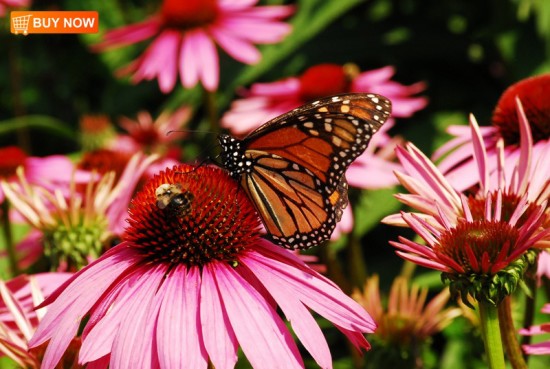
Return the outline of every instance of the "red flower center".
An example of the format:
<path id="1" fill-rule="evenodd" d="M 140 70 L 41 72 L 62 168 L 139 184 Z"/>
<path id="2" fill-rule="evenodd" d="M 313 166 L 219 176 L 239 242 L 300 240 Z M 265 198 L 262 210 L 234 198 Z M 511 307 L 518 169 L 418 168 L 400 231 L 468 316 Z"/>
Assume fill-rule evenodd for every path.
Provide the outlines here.
<path id="1" fill-rule="evenodd" d="M 506 193 L 506 192 L 501 195 L 502 196 L 501 217 L 500 216 L 501 221 L 508 222 L 511 218 L 521 199 L 515 193 Z M 481 220 L 485 219 L 485 208 L 487 200 L 486 198 L 477 198 L 469 195 L 468 202 L 468 207 L 470 208 L 472 216 L 474 220 Z M 516 224 L 516 228 L 522 226 L 532 213 L 533 211 L 537 210 L 537 205 L 531 202 Z M 498 193 L 499 192 L 495 191 L 487 195 L 491 197 L 491 203 L 496 205 Z"/>
<path id="2" fill-rule="evenodd" d="M 492 122 L 499 129 L 500 133 L 504 140 L 506 145 L 518 144 L 520 136 L 519 127 L 515 98 L 519 98 L 524 108 L 526 116 L 531 127 L 534 142 L 550 138 L 550 97 L 550 74 L 538 76 L 525 79 L 509 87 L 502 95 L 493 113 Z"/>
<path id="3" fill-rule="evenodd" d="M 143 253 L 150 261 L 168 263 L 174 265 L 182 263 L 189 266 L 196 265 L 202 266 L 212 260 L 219 260 L 236 263 L 240 252 L 255 245 L 259 238 L 260 222 L 257 213 L 239 185 L 221 169 L 208 167 L 192 167 L 184 164 L 161 172 L 149 181 L 133 199 L 131 205 L 129 227 L 126 231 L 124 238 Z"/>
<path id="4" fill-rule="evenodd" d="M 85 153 L 78 165 L 79 170 L 80 169 L 91 171 L 95 171 L 101 174 L 104 174 L 110 171 L 114 171 L 119 179 L 131 157 L 131 153 L 122 152 L 105 149 L 99 149 Z"/>
<path id="5" fill-rule="evenodd" d="M 27 157 L 23 150 L 15 146 L 7 146 L 9 147 L 0 148 L 0 178 L 8 178 L 15 175 L 17 167 L 24 164 L 25 160 Z"/>
<path id="6" fill-rule="evenodd" d="M 168 28 L 189 29 L 203 26 L 214 22 L 218 14 L 217 0 L 164 0 L 161 9 L 161 13 L 164 23 Z"/>
<path id="7" fill-rule="evenodd" d="M 300 78 L 300 97 L 305 102 L 319 99 L 319 98 L 332 95 L 341 94 L 349 91 L 351 81 L 345 70 L 343 66 L 332 64 L 321 64 L 308 68 Z"/>
<path id="8" fill-rule="evenodd" d="M 494 274 L 505 267 L 513 260 L 509 260 L 509 257 L 515 249 L 517 240 L 519 236 L 519 229 L 505 222 L 479 220 L 472 222 L 461 222 L 454 228 L 442 234 L 439 244 L 434 247 L 434 251 L 438 256 L 444 260 L 451 260 L 456 272 L 460 274 L 467 274 L 471 273 L 482 274 Z"/>
<path id="9" fill-rule="evenodd" d="M 139 144 L 149 148 L 153 146 L 159 142 L 160 138 L 157 129 L 156 131 L 154 126 L 140 127 L 130 132 L 130 136 Z"/>
<path id="10" fill-rule="evenodd" d="M 109 119 L 106 115 L 83 115 L 80 120 L 80 128 L 83 134 L 89 134 L 93 135 L 102 134 L 112 129 L 111 123 Z"/>

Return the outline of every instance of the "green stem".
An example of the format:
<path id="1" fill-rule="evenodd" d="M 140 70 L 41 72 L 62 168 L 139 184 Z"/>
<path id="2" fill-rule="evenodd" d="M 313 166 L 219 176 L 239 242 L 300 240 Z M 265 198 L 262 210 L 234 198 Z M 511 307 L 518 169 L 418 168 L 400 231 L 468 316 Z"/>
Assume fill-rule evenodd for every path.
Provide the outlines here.
<path id="1" fill-rule="evenodd" d="M 320 260 L 327 268 L 326 274 L 328 278 L 335 282 L 346 294 L 350 294 L 352 290 L 350 283 L 346 278 L 339 262 L 335 254 L 331 249 L 329 240 L 329 244 L 323 246 L 319 248 L 319 254 Z"/>
<path id="2" fill-rule="evenodd" d="M 212 92 L 205 90 L 205 103 L 207 111 L 207 114 L 211 132 L 217 135 L 221 132 L 218 116 L 217 105 L 217 100 L 215 92 Z"/>
<path id="3" fill-rule="evenodd" d="M 13 239 L 11 224 L 9 218 L 9 212 L 10 208 L 8 200 L 4 198 L 4 201 L 1 205 L 1 209 L 2 227 L 4 231 L 4 235 L 6 243 L 6 250 L 8 255 L 8 259 L 12 275 L 13 278 L 18 275 L 20 271 L 18 266 L 16 253 L 15 246 Z"/>
<path id="4" fill-rule="evenodd" d="M 511 297 L 507 296 L 498 306 L 498 316 L 501 329 L 501 334 L 506 354 L 511 364 L 512 368 L 517 369 L 527 369 L 527 365 L 524 359 L 524 357 L 518 341 L 511 313 Z"/>
<path id="5" fill-rule="evenodd" d="M 347 254 L 348 260 L 348 265 L 350 269 L 350 275 L 349 279 L 353 287 L 360 287 L 364 285 L 367 275 L 367 268 L 364 262 L 364 257 L 360 241 L 355 235 L 352 231 L 348 236 Z"/>
<path id="6" fill-rule="evenodd" d="M 403 263 L 400 274 L 400 276 L 404 277 L 408 280 L 410 280 L 413 278 L 415 269 L 417 264 L 413 263 L 409 261 L 405 260 Z"/>
<path id="7" fill-rule="evenodd" d="M 490 303 L 483 301 L 479 301 L 479 306 L 481 327 L 487 359 L 490 369 L 505 369 L 504 355 L 499 323 L 497 307 Z"/>

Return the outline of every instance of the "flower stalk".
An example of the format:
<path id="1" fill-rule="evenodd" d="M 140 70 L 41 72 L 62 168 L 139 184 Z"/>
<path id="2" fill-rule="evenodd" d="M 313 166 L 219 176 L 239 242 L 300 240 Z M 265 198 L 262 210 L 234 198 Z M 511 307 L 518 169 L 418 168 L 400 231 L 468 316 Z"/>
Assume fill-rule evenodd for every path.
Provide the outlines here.
<path id="1" fill-rule="evenodd" d="M 527 365 L 524 359 L 516 334 L 517 331 L 514 326 L 511 311 L 511 297 L 507 296 L 498 306 L 498 316 L 501 329 L 501 336 L 506 354 L 511 364 L 512 368 L 517 369 L 527 369 Z"/>
<path id="2" fill-rule="evenodd" d="M 480 300 L 478 305 L 479 307 L 481 327 L 488 364 L 489 369 L 504 369 L 505 367 L 504 354 L 502 340 L 500 332 L 500 326 L 498 316 L 498 308 L 490 302 Z"/>

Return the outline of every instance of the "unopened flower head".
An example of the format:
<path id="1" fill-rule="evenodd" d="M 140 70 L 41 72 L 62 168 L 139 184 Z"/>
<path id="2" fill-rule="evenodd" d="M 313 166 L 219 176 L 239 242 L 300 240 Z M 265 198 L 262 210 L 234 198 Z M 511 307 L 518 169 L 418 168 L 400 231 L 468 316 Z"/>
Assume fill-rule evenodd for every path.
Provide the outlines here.
<path id="1" fill-rule="evenodd" d="M 42 365 L 44 369 L 53 368 L 78 330 L 83 318 L 87 318 L 83 332 L 79 363 L 96 363 L 107 358 L 112 367 L 150 367 L 168 368 L 184 365 L 193 368 L 206 368 L 209 362 L 216 368 L 233 368 L 237 360 L 239 346 L 253 367 L 303 367 L 299 350 L 277 309 L 288 319 L 293 332 L 320 367 L 330 367 L 332 362 L 328 345 L 309 309 L 328 319 L 359 348 L 370 347 L 363 334 L 374 331 L 375 325 L 368 313 L 332 283 L 309 268 L 297 256 L 260 238 L 260 223 L 253 206 L 237 183 L 225 171 L 213 167 L 180 165 L 162 172 L 149 181 L 132 201 L 124 241 L 82 270 L 53 298 L 46 300 L 49 309 L 30 345 L 38 346 L 50 340 Z"/>

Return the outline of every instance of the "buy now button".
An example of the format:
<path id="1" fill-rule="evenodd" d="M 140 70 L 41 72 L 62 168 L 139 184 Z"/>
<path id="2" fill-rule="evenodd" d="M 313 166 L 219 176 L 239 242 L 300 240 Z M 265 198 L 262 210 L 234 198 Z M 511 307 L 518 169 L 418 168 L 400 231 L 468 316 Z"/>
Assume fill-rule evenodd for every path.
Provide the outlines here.
<path id="1" fill-rule="evenodd" d="M 87 33 L 98 33 L 99 16 L 97 11 L 12 11 L 10 14 L 11 21 L 10 23 L 11 33 L 28 35 L 32 33 L 39 34 L 55 34 L 68 33 L 72 34 Z"/>

